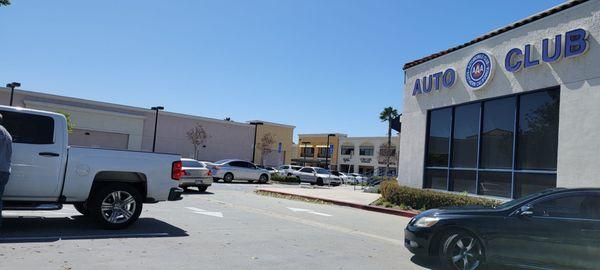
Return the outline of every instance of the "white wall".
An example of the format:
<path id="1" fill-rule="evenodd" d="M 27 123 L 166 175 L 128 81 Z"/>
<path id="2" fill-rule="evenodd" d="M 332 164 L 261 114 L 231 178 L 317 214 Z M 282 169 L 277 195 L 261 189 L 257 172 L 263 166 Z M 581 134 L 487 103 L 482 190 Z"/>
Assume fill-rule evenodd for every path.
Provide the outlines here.
<path id="1" fill-rule="evenodd" d="M 561 89 L 560 105 L 557 185 L 569 187 L 578 186 L 600 186 L 600 97 L 600 46 L 598 42 L 600 38 L 600 1 L 590 1 L 470 46 L 416 66 L 407 69 L 404 91 L 402 125 L 403 134 L 400 144 L 399 171 L 399 180 L 404 184 L 415 187 L 422 187 L 423 175 L 427 111 L 435 108 L 559 85 Z M 531 44 L 535 47 L 534 54 L 539 60 L 542 39 L 547 38 L 553 39 L 555 35 L 564 33 L 577 28 L 585 28 L 589 33 L 588 43 L 589 49 L 585 54 L 574 58 L 562 59 L 550 64 L 542 62 L 538 66 L 515 73 L 507 72 L 504 67 L 504 57 L 509 50 L 516 47 L 522 50 L 526 44 Z M 496 70 L 494 76 L 487 86 L 480 90 L 474 91 L 467 88 L 464 78 L 466 64 L 473 55 L 485 50 L 496 58 Z M 450 67 L 456 68 L 457 81 L 450 90 L 433 91 L 427 94 L 412 96 L 413 87 L 416 79 L 444 70 Z"/>

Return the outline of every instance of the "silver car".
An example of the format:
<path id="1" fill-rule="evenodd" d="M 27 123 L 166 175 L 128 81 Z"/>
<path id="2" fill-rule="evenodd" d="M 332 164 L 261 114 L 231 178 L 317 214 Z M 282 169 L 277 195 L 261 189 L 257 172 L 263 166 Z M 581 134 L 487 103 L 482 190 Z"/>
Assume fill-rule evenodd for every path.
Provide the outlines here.
<path id="1" fill-rule="evenodd" d="M 279 175 L 284 176 L 293 176 L 295 172 L 296 172 L 302 168 L 301 166 L 291 165 L 283 165 L 279 167 L 278 170 Z"/>
<path id="2" fill-rule="evenodd" d="M 252 163 L 247 161 L 234 159 L 229 159 L 218 161 L 213 163 L 213 166 L 211 166 L 211 170 L 213 175 L 213 179 L 217 180 L 223 179 L 223 182 L 230 183 L 234 180 L 245 180 L 251 183 L 257 181 L 260 183 L 267 183 L 270 177 L 270 173 L 268 170 L 262 169 L 258 167 Z"/>
<path id="3" fill-rule="evenodd" d="M 189 187 L 193 186 L 197 187 L 200 192 L 206 191 L 209 186 L 212 185 L 213 181 L 212 173 L 205 163 L 192 159 L 181 158 L 184 174 L 179 181 L 180 181 L 180 187 L 186 189 Z"/>
<path id="4" fill-rule="evenodd" d="M 306 182 L 312 185 L 316 184 L 320 186 L 325 185 L 337 186 L 341 184 L 341 180 L 340 177 L 334 175 L 329 171 L 325 169 L 318 167 L 304 167 L 294 173 L 300 180 L 300 182 Z"/>

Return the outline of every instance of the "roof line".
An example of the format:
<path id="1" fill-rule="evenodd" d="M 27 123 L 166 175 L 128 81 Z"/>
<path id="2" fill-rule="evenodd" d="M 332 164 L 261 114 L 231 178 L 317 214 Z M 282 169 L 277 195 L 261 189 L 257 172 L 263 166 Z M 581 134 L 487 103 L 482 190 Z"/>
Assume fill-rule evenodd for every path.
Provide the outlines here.
<path id="1" fill-rule="evenodd" d="M 409 62 L 404 64 L 403 69 L 404 70 L 418 65 L 434 59 L 450 53 L 466 47 L 494 37 L 506 32 L 549 16 L 586 2 L 589 0 L 572 0 L 572 1 L 553 7 L 549 9 L 533 15 L 504 27 L 494 30 L 476 38 L 470 41 L 446 50 L 424 57 L 420 59 Z"/>

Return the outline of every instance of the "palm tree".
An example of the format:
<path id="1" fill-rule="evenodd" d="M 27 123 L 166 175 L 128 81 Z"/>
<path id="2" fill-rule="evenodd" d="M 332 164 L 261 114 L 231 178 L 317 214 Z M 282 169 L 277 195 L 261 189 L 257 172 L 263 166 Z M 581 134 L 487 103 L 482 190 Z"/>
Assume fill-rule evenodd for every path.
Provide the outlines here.
<path id="1" fill-rule="evenodd" d="M 10 5 L 10 0 L 0 0 L 0 6 L 4 6 L 3 5 L 5 6 Z"/>
<path id="2" fill-rule="evenodd" d="M 392 119 L 397 118 L 398 114 L 397 110 L 392 107 L 386 107 L 380 114 L 379 119 L 383 122 L 387 121 L 388 123 L 388 139 L 386 153 L 386 168 L 384 178 L 388 177 L 389 168 L 390 164 L 390 160 L 391 136 L 391 127 Z"/>

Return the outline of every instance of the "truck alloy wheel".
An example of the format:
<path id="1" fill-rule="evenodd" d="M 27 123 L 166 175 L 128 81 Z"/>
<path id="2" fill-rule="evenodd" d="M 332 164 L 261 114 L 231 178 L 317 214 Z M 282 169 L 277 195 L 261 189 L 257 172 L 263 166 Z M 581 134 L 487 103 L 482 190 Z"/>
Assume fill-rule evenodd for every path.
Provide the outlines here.
<path id="1" fill-rule="evenodd" d="M 139 192 L 130 185 L 124 184 L 110 184 L 101 188 L 96 192 L 94 194 L 90 204 L 90 210 L 95 219 L 106 229 L 121 229 L 130 225 L 138 219 L 142 209 L 142 198 Z"/>

